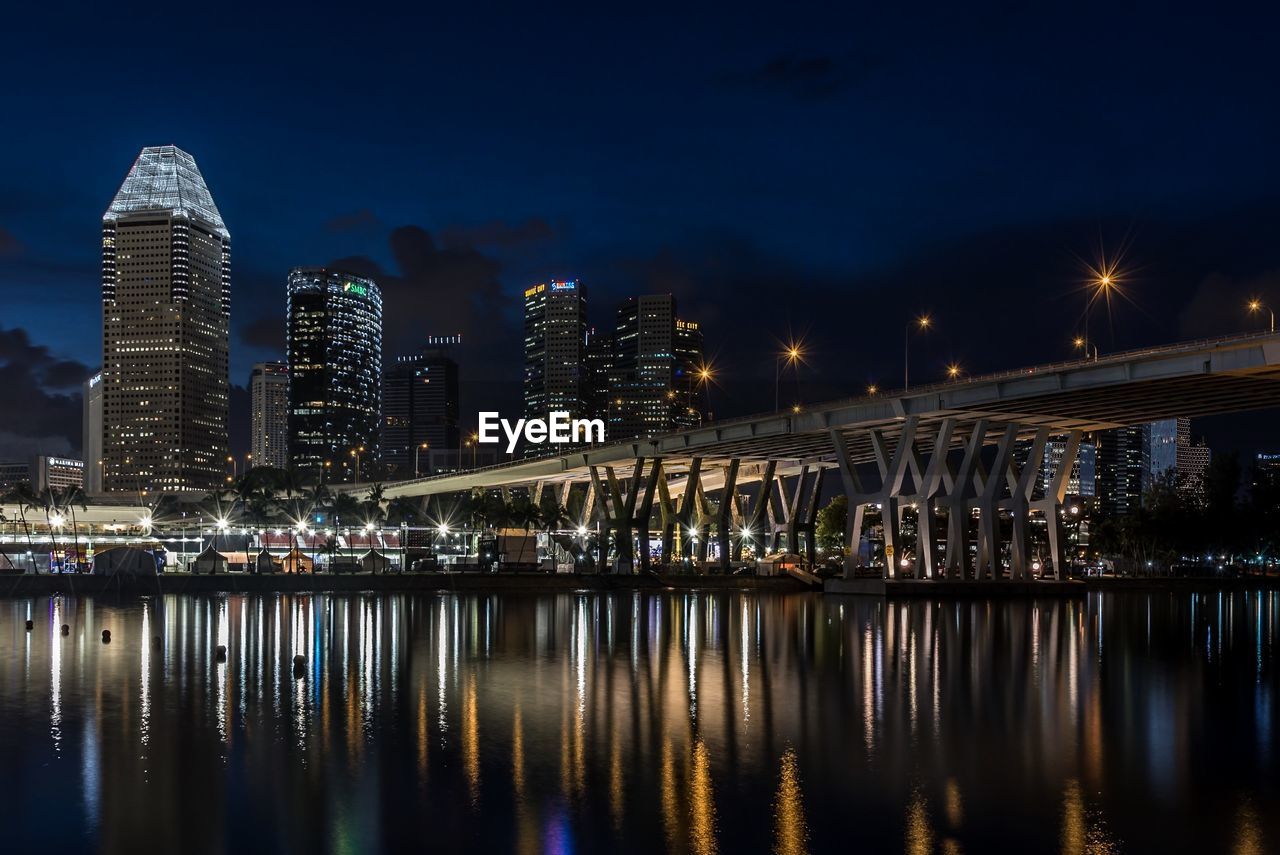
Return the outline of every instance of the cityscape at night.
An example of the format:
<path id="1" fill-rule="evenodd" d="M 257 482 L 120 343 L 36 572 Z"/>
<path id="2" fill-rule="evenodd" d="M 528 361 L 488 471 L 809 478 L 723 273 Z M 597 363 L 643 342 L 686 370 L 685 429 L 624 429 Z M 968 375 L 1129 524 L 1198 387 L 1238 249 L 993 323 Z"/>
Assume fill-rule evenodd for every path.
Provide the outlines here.
<path id="1" fill-rule="evenodd" d="M 1 811 L 9 847 L 77 852 L 940 852 L 1280 851 L 1280 672 L 1280 332 L 1279 122 L 1268 59 L 1277 14 L 1153 9 L 761 7 L 225 8 L 12 9 L 0 175 L 0 763 L 15 784 Z"/>

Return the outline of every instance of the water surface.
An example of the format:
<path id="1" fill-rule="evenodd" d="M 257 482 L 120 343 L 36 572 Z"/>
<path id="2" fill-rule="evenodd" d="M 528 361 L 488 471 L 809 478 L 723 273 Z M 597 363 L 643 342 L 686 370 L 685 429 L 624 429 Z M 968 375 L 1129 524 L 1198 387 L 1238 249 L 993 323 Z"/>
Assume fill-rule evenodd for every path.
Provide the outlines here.
<path id="1" fill-rule="evenodd" d="M 0 819 L 8 851 L 217 851 L 372 852 L 465 847 L 474 851 L 908 852 L 1263 850 L 1280 846 L 1274 659 L 1280 596 L 1273 594 L 1093 594 L 1087 600 L 894 602 L 815 595 L 582 593 L 549 595 L 247 595 L 80 599 L 64 597 L 0 600 Z"/>

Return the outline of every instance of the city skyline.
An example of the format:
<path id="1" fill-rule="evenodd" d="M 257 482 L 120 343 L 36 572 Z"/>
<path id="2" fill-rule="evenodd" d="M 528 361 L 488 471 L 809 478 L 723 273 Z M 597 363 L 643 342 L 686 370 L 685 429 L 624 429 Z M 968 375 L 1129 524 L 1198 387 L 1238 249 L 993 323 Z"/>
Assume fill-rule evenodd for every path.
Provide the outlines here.
<path id="1" fill-rule="evenodd" d="M 932 310 L 939 325 L 912 346 L 913 376 L 936 377 L 954 360 L 970 373 L 1065 358 L 1081 318 L 1081 261 L 1125 245 L 1131 303 L 1118 301 L 1110 325 L 1098 311 L 1092 336 L 1103 350 L 1266 326 L 1243 308 L 1249 296 L 1280 303 L 1272 274 L 1280 265 L 1272 240 L 1280 171 L 1269 154 L 1277 129 L 1257 65 L 1264 25 L 1113 13 L 1103 30 L 1025 10 L 1017 28 L 989 28 L 965 17 L 906 28 L 891 10 L 738 23 L 726 37 L 719 16 L 703 9 L 674 34 L 658 20 L 639 20 L 624 39 L 604 22 L 520 15 L 516 31 L 540 35 L 539 48 L 571 44 L 599 67 L 589 76 L 570 66 L 536 61 L 523 36 L 501 33 L 497 61 L 431 106 L 430 121 L 395 110 L 373 111 L 361 136 L 317 141 L 281 116 L 323 104 L 353 110 L 373 78 L 394 104 L 427 79 L 454 80 L 461 61 L 447 34 L 471 29 L 450 15 L 431 23 L 443 46 L 406 64 L 383 52 L 360 66 L 301 79 L 276 52 L 246 49 L 224 85 L 246 111 L 234 124 L 162 98 L 110 116 L 78 87 L 121 24 L 87 17 L 58 24 L 86 46 L 14 98 L 14 114 L 35 132 L 0 142 L 0 156 L 15 165 L 52 157 L 60 166 L 53 178 L 10 169 L 0 204 L 0 276 L 9 299 L 3 323 L 12 374 L 31 387 L 25 419 L 0 420 L 0 444 L 12 453 L 74 451 L 77 391 L 44 366 L 67 362 L 95 369 L 93 222 L 139 147 L 170 141 L 196 153 L 237 236 L 231 378 L 240 390 L 253 363 L 282 358 L 281 294 L 286 270 L 301 264 L 345 266 L 379 281 L 403 311 L 387 325 L 388 353 L 414 350 L 413 320 L 430 308 L 435 329 L 462 332 L 475 352 L 461 411 L 519 409 L 518 348 L 519 294 L 532 282 L 581 277 L 605 306 L 631 294 L 674 292 L 686 313 L 718 331 L 721 397 L 747 413 L 771 409 L 772 351 L 790 336 L 804 336 L 816 356 L 805 383 L 815 399 L 851 393 L 869 383 L 896 385 L 901 320 Z M 1234 418 L 1229 429 L 1206 424 L 1211 446 L 1263 450 L 1266 423 Z M 976 334 L 1007 304 L 1023 307 L 1028 320 L 993 335 Z M 480 105 L 527 123 L 529 132 L 508 140 Z M 992 67 L 950 74 L 970 49 L 994 58 Z M 17 15 L 14 33 L 41 31 L 44 12 Z M 1112 58 L 1105 64 L 1078 62 L 1081 43 Z M 158 85 L 189 90 L 194 72 L 180 71 Z M 263 12 L 261 32 L 285 31 L 286 22 Z M 128 57 L 116 66 L 130 80 L 146 72 Z M 47 320 L 50 300 L 64 308 L 55 326 Z M 213 49 L 213 37 L 195 28 L 195 42 Z M 96 128 L 89 144 L 77 128 L 86 120 Z M 234 49 L 242 36 L 231 34 L 215 50 Z M 1188 43 L 1202 61 L 1184 63 Z"/>

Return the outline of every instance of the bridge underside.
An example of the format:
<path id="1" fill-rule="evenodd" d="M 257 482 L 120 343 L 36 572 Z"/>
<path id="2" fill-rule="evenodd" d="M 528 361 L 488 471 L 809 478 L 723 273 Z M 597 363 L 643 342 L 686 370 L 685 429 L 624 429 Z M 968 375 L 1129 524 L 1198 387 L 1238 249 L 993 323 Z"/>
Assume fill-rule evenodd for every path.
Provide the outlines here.
<path id="1" fill-rule="evenodd" d="M 526 488 L 537 502 L 551 489 L 564 504 L 575 488 L 582 499 L 582 524 L 598 528 L 602 560 L 612 538 L 617 569 L 633 568 L 633 541 L 646 545 L 635 558 L 647 567 L 650 530 L 662 532 L 662 560 L 673 560 L 677 536 L 682 557 L 705 561 L 712 536 L 719 542 L 719 561 L 726 570 L 747 544 L 814 555 L 814 526 L 824 479 L 833 476 L 850 502 L 845 537 L 850 569 L 856 562 L 868 508 L 877 508 L 883 522 L 886 573 L 896 561 L 915 577 L 992 579 L 1003 576 L 1006 550 L 1012 579 L 1029 578 L 1034 562 L 1029 531 L 1034 519 L 1047 528 L 1048 554 L 1041 557 L 1059 578 L 1067 573 L 1063 519 L 1068 478 L 1084 433 L 1182 416 L 1202 416 L 1280 407 L 1280 336 L 1266 334 L 1179 345 L 1034 368 L 878 396 L 829 403 L 795 414 L 771 414 L 454 475 L 387 484 L 386 496 L 424 496 L 484 489 Z M 918 530 L 915 556 L 905 563 L 900 543 L 903 511 L 912 511 Z M 1052 439 L 1064 443 L 1042 490 L 1036 487 L 1046 471 L 1046 447 Z"/>

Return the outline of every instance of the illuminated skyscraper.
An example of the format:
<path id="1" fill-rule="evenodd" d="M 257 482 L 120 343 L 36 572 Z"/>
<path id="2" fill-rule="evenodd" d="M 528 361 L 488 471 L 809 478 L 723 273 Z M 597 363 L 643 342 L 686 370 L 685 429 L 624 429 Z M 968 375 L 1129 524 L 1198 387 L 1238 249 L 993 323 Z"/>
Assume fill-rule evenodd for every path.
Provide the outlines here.
<path id="1" fill-rule="evenodd" d="M 288 365 L 278 362 L 257 363 L 252 370 L 250 380 L 251 414 L 251 434 L 250 449 L 254 465 L 284 469 L 288 467 L 288 442 L 289 386 Z"/>
<path id="2" fill-rule="evenodd" d="M 143 148 L 102 219 L 103 360 L 102 387 L 103 416 L 102 477 L 105 491 L 207 490 L 221 483 L 227 448 L 228 388 L 228 339 L 230 300 L 230 241 L 228 232 L 195 161 L 189 154 L 172 145 Z"/>
<path id="3" fill-rule="evenodd" d="M 102 374 L 98 371 L 84 382 L 82 393 L 83 404 L 82 417 L 82 455 L 84 459 L 84 491 L 89 494 L 97 494 L 103 491 L 102 476 L 104 464 L 103 455 L 103 442 L 104 434 L 102 388 Z"/>
<path id="4" fill-rule="evenodd" d="M 440 452 L 457 452 L 459 445 L 459 367 L 444 346 L 428 346 L 415 355 L 399 357 L 384 373 L 384 416 L 382 432 L 382 455 L 390 477 L 396 479 L 408 478 L 432 472 L 431 462 L 440 459 Z M 445 341 L 456 344 L 457 337 L 448 337 Z"/>
<path id="5" fill-rule="evenodd" d="M 1149 432 L 1146 424 L 1100 431 L 1096 436 L 1097 481 L 1097 505 L 1102 515 L 1108 517 L 1121 516 L 1137 510 L 1140 506 L 1149 471 Z"/>
<path id="6" fill-rule="evenodd" d="M 618 309 L 610 376 L 609 398 L 613 401 L 608 423 L 608 435 L 617 438 L 651 435 L 698 424 L 701 414 L 693 404 L 698 388 L 695 370 L 702 362 L 702 331 L 697 324 L 676 318 L 676 297 L 668 294 L 628 298 Z"/>
<path id="7" fill-rule="evenodd" d="M 382 304 L 379 286 L 372 280 L 341 271 L 310 267 L 292 269 L 288 278 L 287 345 L 289 373 L 289 460 L 304 479 L 332 481 L 366 480 L 378 466 L 382 399 Z"/>
<path id="8" fill-rule="evenodd" d="M 575 417 L 585 414 L 589 392 L 585 358 L 586 326 L 586 289 L 578 280 L 548 282 L 530 287 L 524 292 L 524 409 L 526 418 L 546 418 L 551 411 L 566 411 Z"/>

